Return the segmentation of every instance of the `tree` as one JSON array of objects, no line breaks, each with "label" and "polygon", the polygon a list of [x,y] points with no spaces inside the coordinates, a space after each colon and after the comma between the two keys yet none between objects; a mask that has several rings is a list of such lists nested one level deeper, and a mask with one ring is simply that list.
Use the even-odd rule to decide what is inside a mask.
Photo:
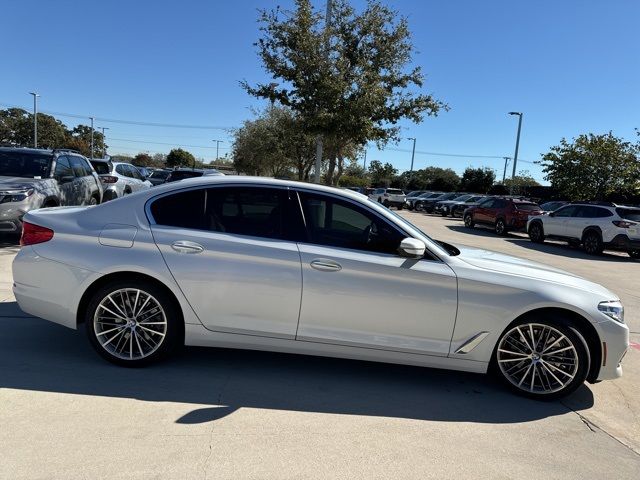
[{"label": "tree", "polygon": [[551,148],[549,152],[543,155],[541,162],[546,180],[564,196],[571,200],[603,200],[614,193],[630,196],[638,192],[640,179],[640,161],[638,157],[640,147],[615,136],[611,132],[600,135],[590,133],[581,135],[570,142],[563,138],[558,145]]},{"label": "tree", "polygon": [[397,169],[392,164],[388,163],[383,164],[378,160],[372,160],[370,163],[368,168],[372,185],[377,187],[382,186],[388,187],[391,183],[397,173]]},{"label": "tree", "polygon": [[254,86],[245,81],[240,84],[250,95],[276,102],[291,109],[302,123],[306,132],[313,136],[320,135],[324,138],[327,163],[325,179],[327,183],[334,184],[344,168],[346,150],[356,151],[369,141],[375,141],[380,148],[390,141],[398,141],[400,136],[399,120],[406,119],[419,123],[425,115],[434,115],[448,106],[429,95],[416,92],[423,87],[424,77],[419,67],[410,67],[413,48],[407,20],[376,0],[369,0],[364,11],[358,15],[346,0],[334,0],[330,25],[325,31],[322,16],[312,5],[310,0],[296,0],[293,15],[283,16],[279,10],[261,11],[260,18],[262,36],[256,44],[262,64],[270,76],[281,83],[258,84]]},{"label": "tree", "polygon": [[87,157],[102,158],[105,151],[104,137],[101,133],[95,130],[93,132],[93,156],[91,150],[91,127],[85,125],[79,124],[70,131],[67,132],[64,144],[64,148],[69,148],[78,151]]},{"label": "tree", "polygon": [[[19,146],[33,146],[34,128],[34,115],[20,108],[10,108],[5,110],[0,110],[0,143],[5,144]],[[49,115],[38,113],[38,146],[44,148],[57,148],[64,147],[67,133],[65,125],[60,121]]]},{"label": "tree", "polygon": [[503,185],[507,190],[509,192],[516,195],[527,195],[527,187],[538,186],[540,185],[530,174],[528,171],[524,170],[519,172],[519,174],[514,177],[506,179],[505,180]]},{"label": "tree", "polygon": [[191,153],[180,148],[177,148],[170,151],[166,158],[166,163],[167,167],[191,167],[195,165],[195,157]]},{"label": "tree", "polygon": [[474,168],[468,167],[463,174],[460,183],[460,189],[465,191],[484,194],[489,191],[495,181],[495,172],[491,169],[487,167],[479,168]]},{"label": "tree", "polygon": [[147,167],[150,166],[156,166],[154,160],[149,154],[142,152],[140,153],[139,153],[133,158],[132,163],[137,166]]}]

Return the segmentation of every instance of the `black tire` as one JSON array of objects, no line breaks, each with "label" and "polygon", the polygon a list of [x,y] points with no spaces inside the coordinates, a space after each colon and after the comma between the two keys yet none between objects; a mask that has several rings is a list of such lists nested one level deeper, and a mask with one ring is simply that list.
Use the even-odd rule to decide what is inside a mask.
[{"label": "black tire", "polygon": [[583,247],[586,253],[590,255],[601,255],[604,249],[602,238],[600,233],[594,230],[589,230],[584,234],[582,239]]},{"label": "black tire", "polygon": [[464,223],[465,227],[469,228],[473,228],[475,224],[473,220],[473,218],[471,214],[466,214],[464,217]]},{"label": "black tire", "polygon": [[382,203],[383,205],[384,206],[388,208],[389,208],[390,205],[388,200],[385,199]]},{"label": "black tire", "polygon": [[498,218],[500,219],[497,219],[494,227],[495,233],[499,235],[504,236],[507,234],[507,228],[504,219]]},{"label": "black tire", "polygon": [[397,208],[397,210],[403,210],[403,205],[399,205]]},{"label": "black tire", "polygon": [[528,232],[530,240],[535,243],[544,243],[545,238],[542,224],[538,220],[530,225],[529,232]]},{"label": "black tire", "polygon": [[444,208],[441,212],[441,216],[443,217],[447,217],[448,215],[447,211],[444,210]]},{"label": "black tire", "polygon": [[632,251],[628,251],[628,254],[631,258],[636,259],[640,259],[640,250],[630,250]]},{"label": "black tire", "polygon": [[[87,335],[91,344],[98,354],[108,361],[121,366],[132,367],[144,366],[162,360],[184,344],[184,323],[181,311],[176,301],[166,290],[154,283],[140,280],[115,280],[104,285],[95,292],[90,300],[84,313],[84,321]],[[138,307],[138,316],[122,321],[117,314],[128,313],[127,307],[122,311],[106,301],[108,296],[114,294],[116,301],[125,298],[116,292],[138,290],[142,292],[139,299],[144,299],[146,294],[152,298],[145,309]],[[112,307],[111,313],[107,311],[103,316],[97,316],[96,312],[103,301]],[[104,332],[112,327],[121,338],[115,338],[110,345],[105,345],[112,340]],[[126,347],[130,343],[130,352],[136,351],[136,358],[126,358]],[[160,325],[145,323],[153,317],[154,322],[163,318],[166,324]],[[138,324],[133,329],[125,326],[132,321]],[[103,335],[106,341],[104,346],[97,337]],[[117,351],[123,339],[125,350]],[[148,330],[158,330],[155,335],[149,335]],[[154,344],[156,338],[160,338],[155,348],[149,347]],[[147,349],[147,355],[138,355],[138,349],[141,354]],[[159,314],[154,305],[161,307]],[[140,324],[147,325],[143,330]],[[106,312],[101,307],[100,312]],[[113,346],[116,352],[111,352]],[[134,336],[134,332],[140,332]],[[127,305],[131,306],[131,301]],[[131,300],[132,296],[127,297]]]},{"label": "black tire", "polygon": [[[491,370],[508,388],[517,394],[538,400],[552,401],[569,395],[583,384],[589,372],[591,358],[588,346],[583,336],[572,324],[561,317],[537,318],[533,316],[528,316],[512,324],[505,330],[496,344],[491,363]],[[566,349],[554,355],[542,352],[547,351],[553,353],[562,349]],[[534,347],[529,357],[521,357],[531,351],[530,345]],[[506,353],[513,350],[514,354]],[[546,336],[547,331],[550,335]]]},{"label": "black tire", "polygon": [[92,206],[98,205],[99,201],[98,200],[95,196],[93,196],[90,198],[89,205]]}]

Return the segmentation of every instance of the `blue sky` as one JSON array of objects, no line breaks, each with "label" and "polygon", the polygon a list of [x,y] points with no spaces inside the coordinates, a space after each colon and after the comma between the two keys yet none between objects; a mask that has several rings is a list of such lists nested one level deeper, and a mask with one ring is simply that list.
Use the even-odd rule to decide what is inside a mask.
[{"label": "blue sky", "polygon": [[[563,137],[569,138],[585,132],[613,132],[628,139],[635,139],[634,127],[640,127],[640,68],[637,32],[640,3],[634,0],[601,1],[575,0],[525,2],[496,0],[434,1],[387,0],[388,4],[409,18],[416,49],[414,60],[428,76],[423,90],[448,103],[452,110],[418,124],[402,123],[404,137],[417,137],[416,152],[435,152],[470,155],[513,156],[517,119],[506,114],[513,109],[524,113],[519,165],[542,180],[540,167],[531,163]],[[257,8],[290,7],[292,1],[244,0],[233,2],[195,1],[128,1],[94,2],[25,0],[4,2],[2,34],[3,54],[0,82],[0,103],[31,107],[30,90],[41,93],[40,111],[81,114],[107,118],[172,124],[235,127],[252,115],[251,108],[262,105],[239,88],[239,80],[266,81],[252,44],[258,37]],[[223,140],[219,154],[227,153],[232,139],[226,130],[149,127],[96,121],[96,126],[105,126],[110,153],[167,152],[173,146],[183,145],[199,157],[215,158],[215,139]],[[416,153],[415,168],[436,165],[462,171],[468,166],[490,166],[502,175],[503,159],[449,157]],[[400,170],[409,169],[411,141],[405,140],[382,152],[370,146],[367,158],[391,162]],[[69,126],[81,121],[77,118],[58,116]],[[325,1],[314,2],[324,12]]]}]

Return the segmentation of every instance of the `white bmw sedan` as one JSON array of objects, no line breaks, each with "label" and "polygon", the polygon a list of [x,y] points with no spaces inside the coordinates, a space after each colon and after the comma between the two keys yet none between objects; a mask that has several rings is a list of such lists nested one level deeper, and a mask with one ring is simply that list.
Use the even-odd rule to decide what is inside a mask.
[{"label": "white bmw sedan", "polygon": [[568,394],[583,383],[615,378],[623,374],[620,362],[628,347],[628,330],[618,296],[599,285],[555,268],[496,253],[438,242],[387,209],[352,192],[310,184],[246,177],[203,177],[165,185],[97,206],[57,208],[29,212],[24,218],[23,246],[13,264],[14,294],[22,310],[73,329],[84,327],[94,349],[107,360],[129,367],[157,361],[184,344],[191,345],[265,350],[397,363],[476,372],[494,372],[513,390],[533,398],[552,399]]}]

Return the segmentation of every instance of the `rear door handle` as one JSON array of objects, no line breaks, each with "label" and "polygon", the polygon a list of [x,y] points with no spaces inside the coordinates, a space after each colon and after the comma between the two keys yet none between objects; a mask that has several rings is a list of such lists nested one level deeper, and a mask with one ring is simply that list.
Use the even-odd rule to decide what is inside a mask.
[{"label": "rear door handle", "polygon": [[171,246],[173,250],[180,253],[195,254],[200,253],[204,251],[204,247],[197,243],[189,241],[175,241]]},{"label": "rear door handle", "polygon": [[315,259],[310,263],[311,267],[317,270],[322,271],[330,272],[335,271],[340,271],[342,267],[336,262],[332,260],[320,258],[321,259]]}]

